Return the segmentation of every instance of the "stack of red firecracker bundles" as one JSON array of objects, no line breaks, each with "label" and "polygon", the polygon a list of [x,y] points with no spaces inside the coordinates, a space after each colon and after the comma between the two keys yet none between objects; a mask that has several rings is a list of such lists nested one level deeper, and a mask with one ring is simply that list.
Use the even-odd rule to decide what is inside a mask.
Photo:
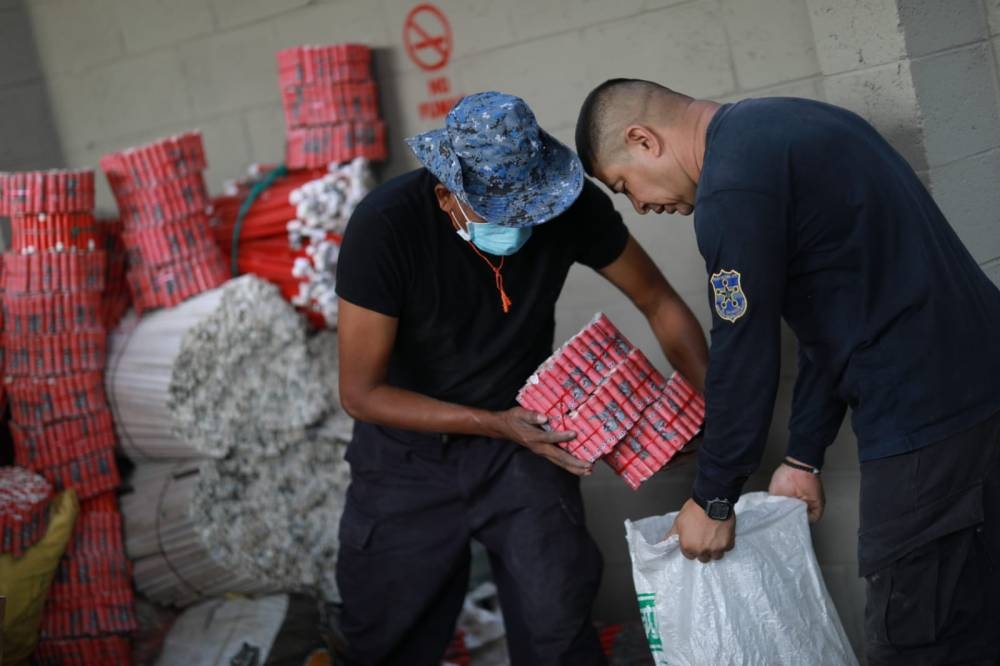
[{"label": "stack of red firecracker bundles", "polygon": [[111,331],[116,327],[131,306],[131,297],[128,289],[126,253],[122,238],[123,225],[120,218],[97,218],[97,224],[100,232],[101,246],[104,250],[107,258],[104,294],[102,304],[102,319],[107,330]]},{"label": "stack of red firecracker bundles", "polygon": [[[276,178],[265,188],[253,193],[253,200],[247,204],[256,183],[249,180],[239,181],[233,184],[231,193],[212,198],[217,221],[212,233],[224,255],[228,257],[232,275],[253,274],[268,280],[278,286],[286,300],[291,301],[299,292],[302,279],[292,274],[295,258],[307,256],[303,248],[293,249],[289,241],[288,223],[296,217],[296,207],[289,202],[290,193],[309,182],[324,178],[327,168],[293,169]],[[318,328],[325,324],[320,314],[307,309],[306,314]],[[261,172],[271,172],[275,167],[262,167]]]},{"label": "stack of red firecracker bundles", "polygon": [[36,650],[33,663],[43,666],[87,666],[131,663],[129,636],[137,627],[134,605],[132,564],[125,555],[122,517],[117,499],[111,492],[83,501],[70,541],[52,583],[43,616],[40,642]]},{"label": "stack of red firecracker bundles", "polygon": [[279,80],[286,123],[286,166],[290,169],[325,167],[329,164],[347,162],[358,156],[374,161],[385,160],[387,152],[385,123],[380,119],[378,105],[378,87],[371,74],[371,49],[359,44],[340,44],[324,46],[299,46],[277,52]]},{"label": "stack of red firecracker bundles", "polygon": [[158,307],[172,307],[193,296],[221,285],[229,276],[225,262],[210,230],[212,209],[203,174],[206,162],[200,133],[191,132],[102,157],[101,164],[118,204],[122,223],[122,238],[127,252],[128,264],[127,280],[133,303],[138,313]]},{"label": "stack of red firecracker bundles", "polygon": [[538,368],[518,394],[517,401],[522,407],[548,415],[547,427],[553,430],[571,430],[577,433],[576,439],[559,444],[577,458],[589,462],[602,459],[634,490],[667,463],[699,434],[704,420],[704,402],[702,396],[677,372],[668,381],[631,342],[601,313],[593,321],[567,342]]},{"label": "stack of red firecracker bundles", "polygon": [[115,435],[102,381],[107,347],[102,305],[107,266],[100,233],[92,215],[95,176],[91,170],[0,174],[0,214],[11,218],[12,244],[4,260],[3,343],[6,354],[5,384],[10,402],[15,464],[39,474],[57,490],[73,487],[82,505],[69,547],[61,560],[46,603],[36,658],[42,663],[115,663],[114,659],[128,660],[128,639],[124,634],[135,628],[131,571],[122,543],[122,523],[113,492],[120,482],[114,459]]},{"label": "stack of red firecracker bundles", "polygon": [[[216,214],[215,238],[226,256],[232,276],[251,272],[278,285],[287,299],[295,303],[317,327],[333,325],[318,304],[302,296],[310,291],[310,271],[302,271],[303,264],[316,264],[318,237],[293,240],[292,225],[301,223],[297,205],[290,202],[293,192],[314,181],[337,179],[337,167],[361,158],[371,161],[385,160],[387,152],[385,126],[379,115],[378,87],[372,76],[370,48],[356,43],[320,46],[297,46],[276,53],[280,89],[286,125],[286,154],[283,166],[257,166],[253,177],[236,182],[230,192],[213,200]],[[341,229],[326,229],[322,241],[339,247]],[[317,272],[328,268],[312,265]]]}]

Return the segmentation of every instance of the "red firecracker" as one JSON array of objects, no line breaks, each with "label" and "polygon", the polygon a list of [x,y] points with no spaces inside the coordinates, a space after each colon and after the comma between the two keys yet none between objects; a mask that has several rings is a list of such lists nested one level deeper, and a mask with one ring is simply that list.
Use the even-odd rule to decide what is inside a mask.
[{"label": "red firecracker", "polygon": [[593,321],[567,342],[538,368],[518,394],[517,400],[523,407],[548,415],[548,428],[577,432],[575,439],[559,444],[579,459],[592,463],[601,457],[633,490],[660,469],[699,434],[704,418],[704,399],[677,372],[667,381],[644,356],[603,314],[598,314]]},{"label": "red firecracker", "polygon": [[101,164],[118,204],[122,223],[121,238],[127,253],[128,266],[126,280],[135,308],[139,313],[152,308],[175,306],[186,299],[222,284],[228,277],[223,256],[212,240],[210,225],[212,207],[203,174],[206,163],[200,134],[194,131],[102,157]]}]

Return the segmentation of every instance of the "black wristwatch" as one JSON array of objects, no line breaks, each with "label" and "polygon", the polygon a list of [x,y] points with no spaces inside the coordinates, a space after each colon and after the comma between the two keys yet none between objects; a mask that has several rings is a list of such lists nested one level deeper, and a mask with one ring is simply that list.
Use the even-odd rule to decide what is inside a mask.
[{"label": "black wristwatch", "polygon": [[729,500],[721,498],[717,498],[710,500],[704,500],[693,494],[692,499],[705,510],[707,516],[714,520],[723,521],[727,520],[732,516],[733,510],[733,504]]}]

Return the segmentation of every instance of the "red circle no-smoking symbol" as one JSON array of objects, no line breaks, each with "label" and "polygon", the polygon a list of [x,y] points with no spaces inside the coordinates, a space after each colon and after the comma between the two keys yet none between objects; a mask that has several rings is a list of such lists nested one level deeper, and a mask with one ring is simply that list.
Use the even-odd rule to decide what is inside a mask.
[{"label": "red circle no-smoking symbol", "polygon": [[413,62],[426,71],[434,71],[446,66],[453,48],[453,42],[450,24],[440,9],[429,3],[416,5],[408,14],[405,21],[403,34],[406,51]]}]

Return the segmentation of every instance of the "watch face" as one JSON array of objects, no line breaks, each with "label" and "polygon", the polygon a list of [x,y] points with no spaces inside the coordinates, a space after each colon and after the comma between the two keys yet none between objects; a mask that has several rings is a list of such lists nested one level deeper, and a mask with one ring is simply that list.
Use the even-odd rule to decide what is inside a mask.
[{"label": "watch face", "polygon": [[715,520],[725,520],[729,518],[731,511],[731,504],[724,500],[712,500],[708,502],[707,501],[706,512],[709,517]]}]

